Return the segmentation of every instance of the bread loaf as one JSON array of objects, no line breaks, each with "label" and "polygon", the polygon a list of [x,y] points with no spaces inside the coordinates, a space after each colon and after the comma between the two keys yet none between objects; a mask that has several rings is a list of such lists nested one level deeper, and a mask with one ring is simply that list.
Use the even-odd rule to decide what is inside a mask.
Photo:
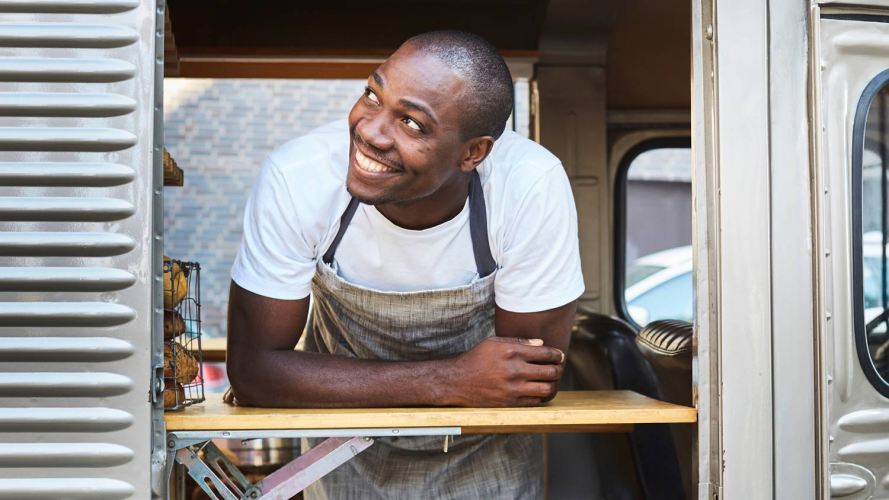
[{"label": "bread loaf", "polygon": [[164,406],[166,410],[180,404],[182,404],[185,400],[185,393],[183,385],[179,383],[175,383],[175,387],[165,387],[164,394]]},{"label": "bread loaf", "polygon": [[175,349],[169,344],[164,344],[164,376],[167,380],[174,378],[174,371],[173,367],[175,366],[175,381],[181,384],[189,384],[197,377],[199,369],[197,360],[183,347],[177,345]]},{"label": "bread loaf", "polygon": [[164,340],[170,340],[184,333],[186,328],[185,322],[180,314],[174,311],[164,311]]},{"label": "bread loaf", "polygon": [[188,291],[188,281],[186,275],[177,262],[172,262],[169,257],[164,256],[164,309],[171,309],[180,303],[185,297]]}]

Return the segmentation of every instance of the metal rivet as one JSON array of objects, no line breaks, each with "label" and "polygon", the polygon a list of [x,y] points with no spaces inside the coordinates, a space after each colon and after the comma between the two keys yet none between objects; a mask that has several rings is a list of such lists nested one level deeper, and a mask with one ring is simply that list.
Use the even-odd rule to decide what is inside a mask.
[{"label": "metal rivet", "polygon": [[831,253],[829,250],[825,252],[825,257],[829,257],[831,254]]},{"label": "metal rivet", "polygon": [[826,319],[829,320],[833,317],[832,316],[830,312],[826,313]]},{"label": "metal rivet", "polygon": [[705,33],[707,40],[712,40],[713,38],[713,32],[714,32],[712,24],[711,24],[707,26]]},{"label": "metal rivet", "polygon": [[397,429],[393,429],[392,432],[394,434],[399,434],[400,431]]}]

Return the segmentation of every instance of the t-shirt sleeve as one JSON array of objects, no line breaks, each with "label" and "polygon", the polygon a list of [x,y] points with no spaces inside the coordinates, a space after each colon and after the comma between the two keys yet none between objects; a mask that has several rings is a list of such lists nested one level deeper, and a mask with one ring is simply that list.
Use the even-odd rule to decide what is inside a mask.
[{"label": "t-shirt sleeve", "polygon": [[277,165],[270,159],[265,160],[245,208],[243,237],[239,251],[232,268],[231,275],[233,281],[243,288],[254,293],[271,298],[289,300],[301,299],[309,296],[311,280],[315,269],[315,247],[302,229],[299,218],[300,211],[294,202],[293,193]]},{"label": "t-shirt sleeve", "polygon": [[564,305],[578,298],[584,292],[584,284],[581,272],[576,210],[569,180],[560,164],[548,169],[531,187],[521,200],[505,232],[499,260],[500,269],[495,279],[495,300],[498,306],[511,312],[539,312]]}]

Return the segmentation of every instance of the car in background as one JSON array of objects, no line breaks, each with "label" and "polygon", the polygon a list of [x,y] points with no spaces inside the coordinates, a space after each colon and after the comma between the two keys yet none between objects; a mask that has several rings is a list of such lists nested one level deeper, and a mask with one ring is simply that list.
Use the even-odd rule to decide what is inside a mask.
[{"label": "car in background", "polygon": [[681,246],[643,256],[627,267],[625,283],[625,301],[630,318],[639,326],[643,326],[652,321],[663,319],[678,319],[691,322],[693,318],[692,253],[691,246]]},{"label": "car in background", "polygon": [[[640,326],[659,319],[674,319],[692,322],[694,317],[693,301],[692,256],[691,246],[681,246],[643,256],[627,267],[625,286],[625,301],[629,315],[633,322]],[[864,263],[863,268],[865,323],[870,322],[883,312],[880,284],[882,280],[882,254],[880,250],[882,235],[877,231],[872,231],[865,234],[863,240]],[[872,331],[872,335],[883,337],[886,333],[886,323],[884,322]]]}]

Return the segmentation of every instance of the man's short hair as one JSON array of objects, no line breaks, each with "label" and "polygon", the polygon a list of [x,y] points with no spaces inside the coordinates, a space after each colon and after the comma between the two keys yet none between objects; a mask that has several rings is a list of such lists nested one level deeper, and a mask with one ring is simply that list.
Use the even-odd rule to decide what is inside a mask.
[{"label": "man's short hair", "polygon": [[414,36],[406,42],[422,53],[432,55],[454,71],[464,79],[466,87],[461,100],[466,112],[462,126],[464,138],[484,136],[500,137],[513,108],[514,100],[514,91],[512,77],[504,60],[493,45],[481,37],[471,33],[454,30],[428,32]]}]

